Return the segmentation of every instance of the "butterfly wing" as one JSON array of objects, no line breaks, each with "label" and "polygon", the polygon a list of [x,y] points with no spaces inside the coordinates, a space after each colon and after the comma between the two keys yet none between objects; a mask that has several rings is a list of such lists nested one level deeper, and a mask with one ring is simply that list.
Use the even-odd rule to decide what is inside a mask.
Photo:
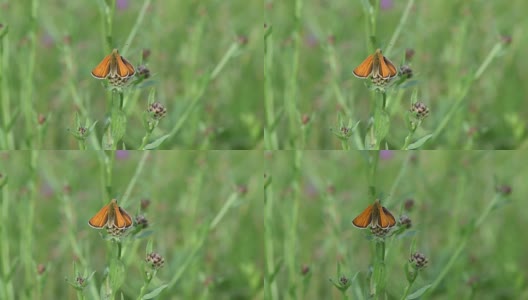
[{"label": "butterfly wing", "polygon": [[123,57],[121,55],[120,59],[126,69],[128,74],[127,77],[130,77],[134,75],[135,74],[135,70],[134,66]]},{"label": "butterfly wing", "polygon": [[112,60],[112,54],[111,54],[107,56],[91,71],[92,76],[98,79],[104,79],[108,76],[110,72],[110,68]]},{"label": "butterfly wing", "polygon": [[368,227],[372,220],[372,214],[374,206],[375,205],[370,205],[359,215],[352,221],[353,225],[359,228],[364,228]]},{"label": "butterfly wing", "polygon": [[397,70],[395,66],[392,62],[382,55],[380,53],[379,67],[379,71],[382,78],[391,78],[397,75]]},{"label": "butterfly wing", "polygon": [[361,78],[366,78],[370,76],[372,72],[373,68],[374,61],[375,55],[373,54],[367,57],[360,65],[353,70],[353,73],[356,77]]},{"label": "butterfly wing", "polygon": [[113,204],[113,208],[115,215],[115,217],[113,225],[118,228],[121,229],[125,228],[130,227],[131,223],[132,223],[130,215],[117,205],[117,201],[116,203],[114,199],[113,201],[114,205]]},{"label": "butterfly wing", "polygon": [[380,205],[379,206],[379,212],[378,225],[382,228],[388,228],[393,227],[396,223],[395,217],[384,207]]},{"label": "butterfly wing", "polygon": [[110,208],[108,205],[106,205],[88,221],[89,225],[94,228],[102,228],[107,224],[108,220],[108,216]]},{"label": "butterfly wing", "polygon": [[120,207],[119,206],[120,219],[121,217],[124,221],[124,227],[127,228],[131,226],[132,226],[133,222],[131,217],[125,210]]}]

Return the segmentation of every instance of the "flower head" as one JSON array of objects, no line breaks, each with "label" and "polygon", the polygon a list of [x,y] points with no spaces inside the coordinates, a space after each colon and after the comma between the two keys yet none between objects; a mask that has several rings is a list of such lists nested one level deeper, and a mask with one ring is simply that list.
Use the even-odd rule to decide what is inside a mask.
[{"label": "flower head", "polygon": [[417,252],[416,252],[412,254],[409,260],[409,261],[416,269],[420,269],[424,268],[428,264],[428,260],[427,258],[424,254]]},{"label": "flower head", "polygon": [[420,102],[416,102],[411,106],[410,111],[414,116],[420,120],[422,120],[427,117],[429,113],[429,109],[424,103]]},{"label": "flower head", "polygon": [[146,258],[146,261],[152,268],[157,269],[161,268],[162,267],[164,263],[164,259],[162,256],[157,253],[153,252],[152,252],[148,254]]},{"label": "flower head", "polygon": [[412,226],[412,222],[410,218],[408,216],[404,215],[401,215],[399,219],[399,223],[404,227],[408,229]]},{"label": "flower head", "polygon": [[151,104],[150,104],[147,110],[152,115],[154,119],[158,120],[163,118],[165,115],[167,111],[165,107],[159,102],[155,102]]}]

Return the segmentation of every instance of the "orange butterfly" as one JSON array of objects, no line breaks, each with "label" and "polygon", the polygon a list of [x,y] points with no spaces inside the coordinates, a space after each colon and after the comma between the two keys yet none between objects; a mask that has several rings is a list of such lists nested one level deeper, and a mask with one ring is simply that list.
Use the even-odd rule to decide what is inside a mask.
[{"label": "orange butterfly", "polygon": [[377,49],[375,53],[370,55],[357,67],[353,70],[353,74],[359,78],[366,78],[370,76],[375,79],[379,78],[384,79],[389,79],[395,77],[398,73],[397,69],[392,62],[382,55],[381,49]]},{"label": "orange butterfly", "polygon": [[100,79],[104,79],[108,78],[113,79],[115,78],[124,79],[131,77],[135,74],[135,70],[134,66],[130,63],[123,57],[119,53],[117,49],[113,49],[112,53],[108,55],[93,69],[91,73],[95,78]]},{"label": "orange butterfly", "polygon": [[353,225],[359,228],[366,228],[370,225],[371,228],[379,227],[384,229],[388,228],[393,227],[396,223],[395,217],[384,207],[380,203],[378,199],[373,204],[369,206],[358,216],[352,221]]},{"label": "orange butterfly", "polygon": [[116,199],[112,199],[110,203],[106,205],[89,220],[89,225],[94,228],[100,229],[105,227],[112,228],[125,229],[132,226],[133,222],[131,216],[123,209],[117,205]]}]

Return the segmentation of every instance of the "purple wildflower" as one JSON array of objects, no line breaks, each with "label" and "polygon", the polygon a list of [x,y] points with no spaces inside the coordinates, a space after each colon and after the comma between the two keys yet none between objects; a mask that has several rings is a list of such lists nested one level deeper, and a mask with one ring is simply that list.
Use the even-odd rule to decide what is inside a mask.
[{"label": "purple wildflower", "polygon": [[394,0],[381,0],[380,2],[380,6],[382,10],[388,10],[392,8],[394,4],[393,1]]}]

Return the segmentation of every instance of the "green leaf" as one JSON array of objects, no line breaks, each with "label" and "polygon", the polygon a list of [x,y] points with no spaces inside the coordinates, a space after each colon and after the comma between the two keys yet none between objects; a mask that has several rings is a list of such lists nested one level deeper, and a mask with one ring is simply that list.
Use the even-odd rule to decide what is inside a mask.
[{"label": "green leaf", "polygon": [[151,90],[150,88],[148,99],[148,105],[149,105],[155,102],[156,91],[153,87]]},{"label": "green leaf", "polygon": [[278,274],[282,267],[283,262],[281,258],[275,265],[273,270],[268,278],[268,282],[271,283],[273,282]]},{"label": "green leaf", "polygon": [[150,143],[145,146],[143,150],[150,150],[155,149],[168,138],[170,137],[170,134],[165,134],[167,135],[162,136],[154,141],[155,142]]},{"label": "green leaf", "polygon": [[408,146],[407,149],[407,150],[411,150],[416,149],[420,147],[428,140],[432,137],[433,137],[433,134],[429,134],[425,136],[424,136]]},{"label": "green leaf", "polygon": [[88,129],[88,131],[89,133],[93,131],[98,121],[96,121],[91,125],[90,126]]},{"label": "green leaf", "polygon": [[416,89],[414,89],[412,94],[411,97],[411,107],[414,103],[418,102],[418,90]]},{"label": "green leaf", "polygon": [[87,278],[86,276],[85,282],[87,282],[94,276],[96,272],[94,270]]},{"label": "green leaf", "polygon": [[105,300],[113,300],[113,296],[112,291],[108,283],[107,282],[108,280],[101,285],[100,292],[100,299]]},{"label": "green leaf", "polygon": [[9,132],[12,128],[18,118],[18,117],[20,114],[20,109],[17,107],[14,111],[10,113],[11,117],[11,119],[9,123],[7,124],[6,128],[6,132]]},{"label": "green leaf", "polygon": [[431,287],[432,287],[432,283],[421,288],[412,294],[407,296],[406,299],[409,300],[415,299],[421,296]]},{"label": "green leaf", "polygon": [[16,272],[18,269],[19,261],[20,263],[19,257],[15,257],[17,258],[14,258],[11,268],[8,273],[5,279],[7,283],[9,281],[10,281],[12,277]]},{"label": "green leaf", "polygon": [[114,141],[110,133],[110,129],[108,128],[103,135],[102,140],[102,146],[103,150],[112,150],[114,149],[113,144],[114,146]]},{"label": "green leaf", "polygon": [[390,119],[388,115],[384,110],[380,109],[376,109],[374,118],[374,134],[376,138],[378,143],[382,143],[381,142],[387,135],[389,131],[390,121]]},{"label": "green leaf", "polygon": [[157,288],[151,292],[143,296],[142,299],[151,299],[155,297],[161,293],[164,289],[168,287],[168,284],[165,284]]},{"label": "green leaf", "polygon": [[364,140],[364,149],[367,150],[371,150],[375,148],[376,144],[376,139],[374,136],[372,127],[369,127],[365,135]]},{"label": "green leaf", "polygon": [[111,133],[114,143],[117,144],[123,137],[125,133],[126,129],[127,121],[125,113],[120,109],[114,109],[112,110],[111,119]]},{"label": "green leaf", "polygon": [[134,236],[135,239],[142,239],[147,237],[153,234],[155,232],[151,230],[142,230],[140,233]]},{"label": "green leaf", "polygon": [[152,252],[153,248],[153,243],[152,239],[150,239],[147,244],[146,249],[146,255],[150,254]]},{"label": "green leaf", "polygon": [[115,259],[111,259],[110,263],[109,272],[109,277],[111,290],[115,292],[116,291],[122,286],[125,280],[125,267],[122,261],[119,260],[114,258]]}]

